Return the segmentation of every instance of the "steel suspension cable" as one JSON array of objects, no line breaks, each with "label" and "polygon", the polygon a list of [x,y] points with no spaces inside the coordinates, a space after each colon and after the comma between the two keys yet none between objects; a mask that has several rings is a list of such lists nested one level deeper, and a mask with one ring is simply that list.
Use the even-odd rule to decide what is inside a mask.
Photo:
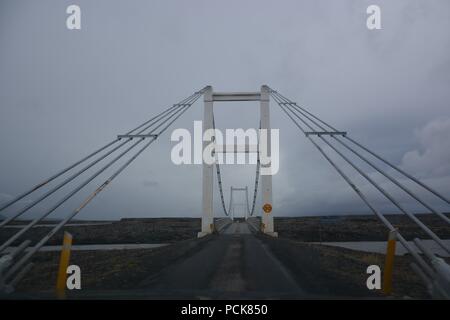
[{"label": "steel suspension cable", "polygon": [[[256,204],[257,193],[259,184],[260,166],[260,160],[259,147],[260,137],[258,137],[257,150],[257,160],[255,177],[254,190],[253,194],[252,207],[250,212],[250,216],[253,216],[255,210]],[[261,123],[259,127],[261,130]]]},{"label": "steel suspension cable", "polygon": [[[219,190],[223,211],[226,216],[229,216],[229,211],[227,211],[225,204],[223,192],[222,180],[221,175],[220,167],[217,155],[217,152],[213,151],[215,152],[215,163],[216,171],[218,182]],[[216,128],[215,127],[215,123],[214,112],[213,115],[213,129],[215,133]],[[215,134],[214,136],[214,142],[215,140]]]},{"label": "steel suspension cable", "polygon": [[229,213],[226,208],[224,200],[222,185],[222,180],[221,176],[220,167],[218,163],[216,161],[216,171],[218,179],[219,191],[220,194],[222,207],[225,215],[228,216],[229,216]]},{"label": "steel suspension cable", "polygon": [[[233,187],[230,187],[230,200],[228,210],[229,215],[232,217],[230,218],[234,218],[233,196]],[[232,213],[233,211],[233,215]]]},{"label": "steel suspension cable", "polygon": [[[75,188],[72,192],[68,193],[65,197],[39,217],[35,219],[22,229],[0,246],[0,253],[8,246],[12,243],[28,230],[47,216],[55,210],[61,205],[74,195],[95,178],[104,171],[108,168],[141,142],[145,139],[142,138],[134,144],[112,160],[98,171],[91,176],[81,184]],[[167,118],[163,120],[164,121],[151,130],[153,132],[168,122],[172,118],[176,115],[175,120],[197,100],[200,95],[194,100],[192,100],[192,103],[183,106],[174,113]],[[177,112],[179,115],[177,116]],[[153,138],[157,138],[157,136]]]},{"label": "steel suspension cable", "polygon": [[[438,216],[445,221],[450,224],[450,219],[445,215],[441,212],[435,209],[425,202],[419,196],[415,195],[412,191],[402,184],[396,179],[380,168],[368,159],[362,155],[353,148],[340,139],[333,135],[332,138],[338,142],[373,168],[388,179],[398,187],[404,191],[410,196],[417,201],[423,206]],[[298,114],[299,113],[318,127],[325,132],[327,129],[322,126],[312,119],[307,115],[299,109],[297,105],[292,104],[291,106],[297,109]],[[276,93],[277,96],[284,98],[284,100],[291,101],[280,94]]]},{"label": "steel suspension cable", "polygon": [[[9,207],[18,201],[29,195],[52,181],[67,172],[74,168],[85,161],[91,158],[97,154],[111,146],[120,140],[118,137],[102,147],[93,152],[69,166],[46,179],[42,181],[30,189],[17,196],[11,200],[0,206],[0,211],[1,211]],[[180,104],[182,104],[190,98],[190,96],[179,103],[164,111],[135,128],[125,134],[130,134],[139,129],[150,122],[156,118],[178,106]],[[197,93],[193,94],[196,95]]]},{"label": "steel suspension cable", "polygon": [[[11,267],[5,275],[6,279],[10,278],[14,273],[18,271],[20,267],[26,263],[46,242],[68,222],[75,216],[94,198],[102,191],[127,167],[148,147],[164,132],[182,115],[187,111],[195,100],[189,105],[185,106],[183,110],[173,119],[164,127],[147,143],[136,153],[128,160],[116,171],[103,183],[82,202],[82,204],[69,215],[56,226],[29,251],[15,264]],[[135,144],[142,142],[145,139],[141,138],[142,139]]]},{"label": "steel suspension cable", "polygon": [[[93,161],[89,164],[57,185],[34,201],[29,204],[12,216],[11,216],[4,220],[0,223],[0,227],[4,226],[24,213],[33,207],[37,204],[42,201],[77,177],[102,160],[119,149],[132,140],[132,137],[123,142],[99,158]],[[138,132],[137,135],[147,130],[159,121],[169,114],[175,112],[186,105],[183,103],[178,105],[175,109],[171,108],[163,112],[159,115],[153,118],[152,117],[153,121]],[[192,98],[190,96],[189,102]],[[186,102],[186,99],[182,100]],[[121,139],[119,137],[117,141]]]},{"label": "steel suspension cable", "polygon": [[[372,151],[360,143],[349,137],[345,136],[344,138],[351,142],[360,148],[373,156],[395,170],[400,173],[431,193],[445,202],[450,204],[450,199],[446,197],[431,187],[422,182],[410,174],[406,172],[397,166],[393,164],[376,153]],[[285,102],[282,104],[289,104],[296,107],[300,109],[309,115],[329,128],[333,131],[338,132],[338,130],[326,122],[316,116],[304,108],[300,106],[294,102]],[[276,91],[271,89],[271,93],[277,94],[283,96]]]},{"label": "steel suspension cable", "polygon": [[[250,216],[253,216],[255,208],[257,193],[259,181],[260,166],[259,147],[259,142],[258,140],[257,149],[257,161],[255,181],[254,189],[254,193],[252,207],[251,211],[250,212],[248,207],[247,209],[249,212]],[[230,207],[227,211],[224,199],[223,190],[223,186],[221,174],[220,165],[218,160],[216,156],[216,172],[218,179],[219,193],[221,198],[221,202],[224,213],[227,216],[229,216],[231,208]],[[213,128],[215,131],[215,122],[214,113],[213,116]],[[247,196],[247,203],[248,201],[248,194]],[[214,154],[217,156],[217,153]]]},{"label": "steel suspension cable", "polygon": [[3,243],[0,247],[0,253],[5,250],[5,249],[22,235],[30,229],[35,225],[41,221],[74,195],[95,178],[103,172],[132,149],[136,146],[143,141],[143,138],[132,145],[122,152],[98,171],[89,177],[89,178],[79,185],[72,191],[67,194],[60,200],[42,215],[36,218],[31,222]]},{"label": "steel suspension cable", "polygon": [[[372,185],[388,199],[392,203],[402,212],[405,214],[412,220],[428,235],[446,251],[450,253],[450,250],[444,242],[431,230],[424,224],[413,214],[407,210],[388,193],[385,189],[380,186],[357,166],[347,157],[334,146],[327,140],[321,136],[319,138],[330,147],[342,158],[360,174]],[[291,109],[294,109],[289,105],[285,106],[305,125],[314,132],[316,132],[314,128],[311,126],[295,112]]]},{"label": "steel suspension cable", "polygon": [[[395,231],[396,229],[375,207],[371,205],[367,198],[356,186],[352,181],[335,163],[323,150],[310,136],[306,136],[311,142],[325,158],[342,177],[361,199],[369,208],[380,220],[390,231]],[[397,237],[402,244],[414,258],[420,267],[431,277],[434,275],[434,271],[430,267],[410,244],[400,233],[397,233]],[[276,97],[274,97],[275,100],[279,105],[282,110],[294,123],[303,133],[306,133],[306,130],[285,110],[285,106],[279,103],[281,101],[277,101]]]},{"label": "steel suspension cable", "polygon": [[246,205],[247,213],[247,217],[251,216],[250,206],[249,205],[248,193],[248,189],[247,186],[245,191],[246,195]]},{"label": "steel suspension cable", "polygon": [[406,172],[380,156],[364,146],[353,139],[349,137],[344,138],[348,140],[373,156],[383,162],[389,166],[402,174],[433,194],[437,197],[444,201],[448,204],[450,204],[450,199],[448,198],[447,198],[437,191]]}]

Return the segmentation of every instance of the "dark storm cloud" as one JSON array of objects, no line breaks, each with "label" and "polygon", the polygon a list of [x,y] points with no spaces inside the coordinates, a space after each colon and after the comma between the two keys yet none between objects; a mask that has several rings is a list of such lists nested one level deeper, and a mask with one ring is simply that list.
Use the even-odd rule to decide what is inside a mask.
[{"label": "dark storm cloud", "polygon": [[[208,84],[220,91],[257,91],[262,84],[268,84],[362,142],[443,192],[450,192],[449,116],[450,84],[450,2],[445,0],[427,1],[414,0],[270,1],[166,1],[29,1],[3,0],[0,4],[0,135],[1,157],[0,202],[8,199],[158,112]],[[129,216],[199,216],[201,197],[201,166],[174,166],[170,160],[170,130],[82,212],[80,218],[108,219]],[[364,206],[337,174],[272,102],[272,126],[281,129],[281,169],[274,179],[274,205],[280,209],[275,214],[286,215],[350,212],[366,212]],[[215,106],[217,127],[258,127],[258,104],[231,103]],[[252,166],[224,166],[223,170],[226,198],[231,186],[252,186],[255,172]],[[82,31],[68,31],[65,26],[65,8],[74,2],[82,8]],[[377,3],[382,9],[382,31],[369,31],[366,27],[366,7]],[[387,211],[396,211],[348,168],[345,169],[380,208]],[[175,126],[192,130],[193,121],[202,119],[202,105],[199,101]],[[64,214],[78,204],[97,185],[93,185],[56,213]],[[372,174],[385,187],[402,196],[376,174]],[[48,206],[48,202],[34,211],[39,213]],[[416,209],[408,199],[404,195],[402,201]],[[61,196],[70,189],[63,189],[57,194]],[[216,211],[221,209],[216,197]]]}]

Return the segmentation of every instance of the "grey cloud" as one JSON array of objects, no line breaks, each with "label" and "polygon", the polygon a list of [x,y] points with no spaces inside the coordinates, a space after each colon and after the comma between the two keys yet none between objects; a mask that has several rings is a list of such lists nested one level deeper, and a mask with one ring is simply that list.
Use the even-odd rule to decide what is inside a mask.
[{"label": "grey cloud", "polygon": [[[367,6],[374,3],[368,0],[264,1],[175,0],[129,1],[107,0],[77,0],[82,10],[82,31],[71,31],[65,28],[65,10],[71,1],[2,0],[0,8],[0,193],[16,195],[33,185],[207,84],[219,91],[252,91],[266,83],[294,100],[396,164],[403,166],[443,192],[449,189],[447,159],[448,141],[439,137],[449,133],[444,127],[431,130],[440,134],[438,138],[424,129],[436,120],[450,117],[450,63],[450,1],[378,0],[382,13],[382,30],[371,32],[365,27]],[[131,216],[199,216],[201,208],[201,166],[174,166],[170,160],[171,143],[168,132],[143,154],[81,213],[79,218],[110,219]],[[276,215],[300,215],[367,211],[360,200],[276,106],[271,103],[272,127],[281,129],[281,170],[274,178],[274,203]],[[257,104],[232,103],[215,105],[217,127],[258,127],[259,112]],[[253,186],[254,166],[224,166],[223,173],[226,200],[231,186]],[[201,100],[172,127],[192,129],[193,121],[202,119]],[[88,193],[108,177],[102,176],[54,215],[61,216],[78,205]],[[388,211],[393,209],[349,168],[343,166],[379,206]],[[221,207],[216,191],[215,208],[219,215]],[[62,189],[58,196],[63,196],[69,189]]]},{"label": "grey cloud", "polygon": [[415,135],[419,145],[417,149],[409,151],[403,156],[402,163],[402,167],[411,172],[423,177],[450,176],[450,118],[445,118],[443,119],[436,119],[426,124],[423,128],[416,130]]}]

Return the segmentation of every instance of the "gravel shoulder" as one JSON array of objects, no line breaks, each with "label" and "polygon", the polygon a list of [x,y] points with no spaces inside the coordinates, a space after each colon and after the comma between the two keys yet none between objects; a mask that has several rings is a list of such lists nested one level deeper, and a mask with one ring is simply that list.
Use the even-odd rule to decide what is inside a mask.
[{"label": "gravel shoulder", "polygon": [[[290,239],[298,241],[311,242],[363,241],[385,241],[388,237],[388,229],[374,215],[357,215],[355,216],[339,216],[317,217],[275,217],[274,221],[276,230],[282,238]],[[386,217],[400,232],[407,240],[412,240],[417,237],[423,239],[430,239],[427,235],[405,215],[399,215],[386,215]],[[450,239],[450,226],[437,216],[429,214],[417,214],[416,216],[442,239]],[[450,213],[446,215],[450,218]]]},{"label": "gravel shoulder", "polygon": [[[61,245],[63,237],[64,231],[70,232],[73,237],[73,244],[85,245],[90,244],[115,244],[138,243],[173,243],[179,241],[195,238],[201,226],[201,221],[197,218],[153,218],[151,219],[124,219],[107,224],[102,225],[70,226],[65,228],[57,233],[48,241],[47,245]],[[33,245],[51,230],[51,227],[44,226],[31,229],[20,239],[16,241],[13,245],[19,245],[25,238],[31,240]],[[15,228],[2,228],[0,231],[0,244],[19,231]],[[89,222],[84,223],[89,225]]]},{"label": "gravel shoulder", "polygon": [[[260,235],[262,239],[276,256],[290,271],[295,277],[300,285],[307,290],[310,294],[327,297],[358,298],[385,298],[381,293],[367,289],[366,284],[367,277],[366,270],[369,265],[378,264],[382,270],[384,268],[385,254],[367,253],[341,248],[295,241],[287,239],[274,239],[266,236]],[[425,286],[409,266],[412,261],[411,256],[396,256],[394,261],[393,282],[393,298],[404,298],[408,297],[421,299],[428,298]]]}]

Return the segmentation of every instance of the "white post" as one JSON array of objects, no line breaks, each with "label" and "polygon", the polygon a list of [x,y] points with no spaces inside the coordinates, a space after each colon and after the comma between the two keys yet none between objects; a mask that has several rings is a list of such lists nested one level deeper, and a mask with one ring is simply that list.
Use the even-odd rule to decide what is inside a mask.
[{"label": "white post", "polygon": [[245,219],[246,221],[248,218],[249,205],[248,198],[248,186],[246,186],[245,189],[246,202]]},{"label": "white post", "polygon": [[[267,129],[267,152],[270,157],[271,153],[270,113],[269,105],[270,101],[270,92],[267,86],[263,85],[261,88],[261,98],[260,103],[261,129]],[[266,204],[270,204],[273,209],[272,196],[272,175],[261,175],[262,199],[262,206]],[[262,232],[273,236],[277,236],[277,234],[274,230],[273,214],[273,210],[268,213],[262,211]],[[264,167],[270,167],[270,163],[269,165],[260,164]]]},{"label": "white post", "polygon": [[[269,110],[270,96],[270,89],[266,86],[262,86],[260,93],[249,92],[233,93],[213,93],[213,88],[209,85],[204,92],[204,109],[203,132],[213,128],[213,101],[260,101],[261,129],[267,130],[267,155],[271,157],[270,108]],[[201,231],[197,235],[200,237],[210,234],[214,231],[213,201],[214,164],[209,165],[203,162],[203,178],[202,223]],[[272,175],[261,175],[262,201],[261,207],[269,208],[273,208],[272,199]],[[262,232],[274,236],[278,235],[274,232],[273,211],[269,210],[268,212],[262,212]],[[233,202],[233,193],[235,190],[231,187],[230,202],[229,212],[230,218],[234,220],[235,210]],[[260,163],[263,168],[270,168],[271,164]],[[202,151],[208,146],[209,142],[203,142],[203,147]],[[226,146],[222,146],[222,152],[228,152]],[[248,200],[248,190],[245,190]],[[250,146],[248,146],[248,152],[250,152]],[[234,148],[232,152],[238,152]]]},{"label": "white post", "polygon": [[232,208],[233,204],[233,188],[231,185],[230,190],[230,200],[228,212],[229,216],[233,222]]},{"label": "white post", "polygon": [[[198,237],[202,237],[209,234],[213,233],[213,194],[214,166],[206,164],[202,159],[203,163],[203,177],[202,175],[203,183],[202,188],[203,193],[202,206],[202,213],[201,232],[198,233]],[[209,129],[213,129],[213,88],[210,86],[208,86],[205,91],[204,96],[204,107],[203,128],[203,132]],[[203,144],[202,152],[209,143],[204,141]]]}]

